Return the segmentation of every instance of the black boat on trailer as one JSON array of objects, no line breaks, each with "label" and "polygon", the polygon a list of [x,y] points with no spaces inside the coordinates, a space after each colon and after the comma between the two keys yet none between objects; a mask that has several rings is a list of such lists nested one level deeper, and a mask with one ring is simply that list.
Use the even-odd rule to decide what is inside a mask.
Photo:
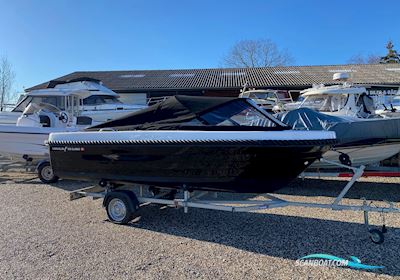
[{"label": "black boat on trailer", "polygon": [[160,103],[122,118],[93,127],[84,132],[55,133],[50,135],[49,142],[52,167],[56,175],[62,178],[97,181],[112,183],[132,183],[143,184],[165,188],[181,189],[184,184],[188,190],[219,191],[247,193],[262,193],[271,192],[286,185],[316,160],[336,142],[335,133],[323,131],[295,131],[246,99],[193,97],[187,96],[174,96]]},{"label": "black boat on trailer", "polygon": [[325,204],[287,201],[270,194],[264,194],[264,200],[226,201],[204,199],[210,191],[218,191],[244,193],[267,193],[279,189],[295,178],[325,152],[332,145],[336,143],[335,133],[327,131],[295,131],[255,105],[252,101],[245,99],[208,98],[176,96],[136,113],[92,128],[85,132],[51,134],[49,141],[51,160],[55,174],[63,178],[97,181],[97,186],[76,190],[70,193],[71,200],[83,197],[103,198],[103,203],[110,221],[119,224],[127,223],[139,214],[140,205],[159,204],[177,208],[182,206],[186,213],[189,208],[197,208],[235,212],[254,211],[288,206],[360,211],[364,211],[364,220],[372,241],[376,243],[383,243],[386,228],[370,228],[368,221],[368,212],[391,213],[399,213],[400,209],[396,208],[390,203],[388,207],[376,207],[364,200],[363,205],[343,205],[342,200],[353,185],[363,173],[364,167],[355,168],[350,166],[340,165],[353,171],[354,175],[333,202]]}]

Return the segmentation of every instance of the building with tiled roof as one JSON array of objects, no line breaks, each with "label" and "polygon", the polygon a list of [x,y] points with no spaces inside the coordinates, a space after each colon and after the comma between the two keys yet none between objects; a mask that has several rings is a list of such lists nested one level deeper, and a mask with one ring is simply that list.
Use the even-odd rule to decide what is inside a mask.
[{"label": "building with tiled roof", "polygon": [[[376,86],[380,88],[395,88],[400,85],[400,64],[366,64],[364,65],[342,65],[308,66],[271,67],[253,68],[231,68],[197,69],[155,70],[109,71],[79,71],[55,79],[52,81],[65,81],[82,78],[89,78],[100,80],[105,86],[122,95],[139,94],[144,94],[148,97],[182,94],[217,96],[237,96],[245,84],[251,88],[267,88],[298,92],[315,84],[336,84],[332,79],[333,74],[339,72],[349,73],[353,83],[363,85],[372,88]],[[45,88],[50,83],[46,82],[32,87],[26,90]]]}]

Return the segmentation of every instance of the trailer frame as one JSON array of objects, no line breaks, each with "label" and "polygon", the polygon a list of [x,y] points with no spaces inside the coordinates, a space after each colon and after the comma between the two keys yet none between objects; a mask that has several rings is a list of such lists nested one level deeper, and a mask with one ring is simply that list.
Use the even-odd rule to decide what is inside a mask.
[{"label": "trailer frame", "polygon": [[[261,200],[217,200],[217,192],[203,191],[190,191],[189,186],[183,185],[180,192],[180,196],[177,196],[177,190],[163,189],[159,188],[159,192],[155,193],[147,190],[155,187],[150,187],[146,185],[134,185],[128,186],[106,181],[100,182],[98,186],[93,186],[77,190],[70,192],[70,200],[75,200],[84,197],[91,197],[95,199],[103,198],[103,205],[109,212],[109,196],[117,192],[129,194],[131,199],[134,197],[137,202],[136,209],[143,206],[151,204],[158,204],[175,208],[183,208],[184,213],[188,213],[189,208],[194,208],[225,211],[232,212],[250,212],[276,208],[289,207],[301,207],[327,209],[338,211],[362,211],[364,215],[364,223],[368,231],[373,242],[379,244],[384,242],[384,234],[387,230],[384,221],[381,229],[373,228],[370,227],[368,214],[371,212],[377,212],[383,215],[389,213],[400,213],[400,208],[395,207],[394,202],[384,202],[388,205],[383,207],[374,205],[373,201],[369,201],[363,198],[362,204],[354,205],[347,205],[342,203],[345,196],[355,183],[363,174],[365,167],[352,167],[333,162],[329,162],[344,168],[350,169],[353,173],[352,177],[346,184],[332,203],[322,203],[302,202],[285,200],[271,194],[262,194],[267,199]],[[214,193],[215,200],[203,199],[204,196],[211,193]],[[113,222],[120,223],[120,222],[109,219]]]}]

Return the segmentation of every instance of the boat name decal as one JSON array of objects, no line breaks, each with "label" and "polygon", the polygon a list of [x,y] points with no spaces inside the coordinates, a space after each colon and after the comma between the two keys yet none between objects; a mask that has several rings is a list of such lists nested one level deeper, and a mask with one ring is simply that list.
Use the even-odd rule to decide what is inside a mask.
[{"label": "boat name decal", "polygon": [[51,147],[52,152],[53,151],[57,151],[72,152],[84,152],[85,150],[85,148],[83,147],[70,147],[66,146],[64,147]]}]

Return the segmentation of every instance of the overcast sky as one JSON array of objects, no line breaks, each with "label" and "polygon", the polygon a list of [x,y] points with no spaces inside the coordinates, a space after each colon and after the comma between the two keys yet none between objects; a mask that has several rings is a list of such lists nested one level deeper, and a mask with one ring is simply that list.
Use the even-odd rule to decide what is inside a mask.
[{"label": "overcast sky", "polygon": [[271,38],[279,47],[288,49],[295,60],[295,65],[311,65],[342,64],[355,54],[375,54],[382,55],[386,54],[385,43],[392,38],[395,48],[400,49],[400,1],[343,1],[300,1],[276,0],[244,1],[200,0],[196,1],[150,0],[132,1],[116,0],[39,0],[35,1],[7,0],[0,0],[0,55],[6,55],[13,64],[17,77],[16,89],[20,90],[74,71],[83,70],[125,70],[148,69],[206,68],[220,66],[222,58],[237,40]]}]

